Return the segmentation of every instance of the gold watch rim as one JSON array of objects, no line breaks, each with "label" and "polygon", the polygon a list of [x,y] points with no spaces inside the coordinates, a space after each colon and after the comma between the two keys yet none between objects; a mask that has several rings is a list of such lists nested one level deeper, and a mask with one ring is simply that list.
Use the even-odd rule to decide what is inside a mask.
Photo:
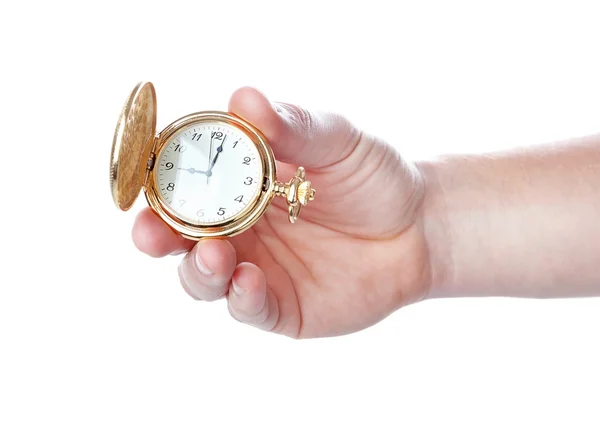
[{"label": "gold watch rim", "polygon": [[273,152],[265,136],[256,128],[238,116],[232,113],[219,111],[203,111],[186,115],[173,122],[160,132],[155,143],[154,155],[157,160],[166,143],[173,134],[188,126],[209,121],[222,122],[233,126],[244,132],[256,146],[261,160],[261,177],[268,181],[268,185],[257,191],[253,197],[253,201],[241,212],[226,220],[207,224],[195,225],[176,216],[157,190],[156,164],[151,174],[147,175],[144,190],[149,205],[169,226],[186,238],[196,240],[208,237],[224,237],[231,236],[241,233],[251,227],[265,212],[274,196],[274,191],[276,180],[276,164]]}]

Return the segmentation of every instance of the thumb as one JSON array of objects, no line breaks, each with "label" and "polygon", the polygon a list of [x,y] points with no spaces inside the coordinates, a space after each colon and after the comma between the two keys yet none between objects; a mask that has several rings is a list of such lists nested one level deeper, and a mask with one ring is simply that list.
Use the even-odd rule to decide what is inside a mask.
[{"label": "thumb", "polygon": [[284,103],[272,103],[259,91],[250,87],[244,87],[234,92],[229,103],[229,110],[249,122],[261,131],[269,141],[278,160],[286,163],[300,164],[307,168],[323,168],[340,161],[347,157],[359,143],[362,133],[357,129],[345,118],[335,114],[310,112],[300,107]]}]

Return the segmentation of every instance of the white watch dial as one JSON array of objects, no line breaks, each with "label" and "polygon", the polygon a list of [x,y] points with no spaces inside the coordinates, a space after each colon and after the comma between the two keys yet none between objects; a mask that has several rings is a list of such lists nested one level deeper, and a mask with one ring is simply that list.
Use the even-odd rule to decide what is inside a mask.
[{"label": "white watch dial", "polygon": [[155,179],[158,192],[163,200],[177,217],[189,223],[197,225],[208,224],[216,224],[232,218],[244,211],[256,198],[261,191],[263,175],[261,158],[257,148],[249,137],[237,127],[221,122],[214,121],[188,125],[170,137],[159,154],[155,164]]}]

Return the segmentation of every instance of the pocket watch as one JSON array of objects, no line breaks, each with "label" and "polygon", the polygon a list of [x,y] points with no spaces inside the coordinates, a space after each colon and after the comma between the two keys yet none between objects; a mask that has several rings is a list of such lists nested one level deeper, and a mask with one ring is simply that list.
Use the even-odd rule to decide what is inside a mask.
[{"label": "pocket watch", "polygon": [[111,154],[110,183],[114,203],[123,211],[130,209],[143,188],[149,206],[172,228],[186,238],[196,240],[207,237],[227,237],[241,233],[257,222],[267,209],[274,197],[280,196],[286,199],[291,223],[296,221],[303,206],[314,199],[315,191],[306,177],[304,168],[300,166],[291,180],[286,183],[277,181],[275,159],[269,143],[259,130],[235,114],[217,111],[198,112],[180,118],[156,134],[156,95],[154,87],[150,82],[141,82],[134,89],[122,110],[114,136]]}]

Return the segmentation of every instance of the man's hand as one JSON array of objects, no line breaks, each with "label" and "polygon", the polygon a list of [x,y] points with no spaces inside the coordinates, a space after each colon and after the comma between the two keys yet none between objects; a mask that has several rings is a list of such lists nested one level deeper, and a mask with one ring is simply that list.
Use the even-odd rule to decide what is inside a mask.
[{"label": "man's hand", "polygon": [[288,222],[287,208],[283,200],[276,199],[261,220],[245,233],[228,240],[209,239],[194,243],[175,233],[148,208],[138,216],[132,233],[139,250],[156,257],[190,249],[178,269],[182,286],[195,299],[210,301],[226,297],[231,315],[239,321],[267,330],[294,337],[310,337],[340,335],[359,330],[378,322],[401,306],[420,300],[431,285],[431,273],[421,214],[424,191],[423,180],[418,170],[384,142],[362,132],[338,115],[312,113],[290,104],[271,104],[258,90],[243,88],[234,93],[230,101],[230,111],[244,118],[262,131],[271,143],[278,163],[278,178],[285,180],[293,176],[298,164],[306,168],[308,178],[318,192],[318,198],[303,210],[301,217],[293,227]]}]

